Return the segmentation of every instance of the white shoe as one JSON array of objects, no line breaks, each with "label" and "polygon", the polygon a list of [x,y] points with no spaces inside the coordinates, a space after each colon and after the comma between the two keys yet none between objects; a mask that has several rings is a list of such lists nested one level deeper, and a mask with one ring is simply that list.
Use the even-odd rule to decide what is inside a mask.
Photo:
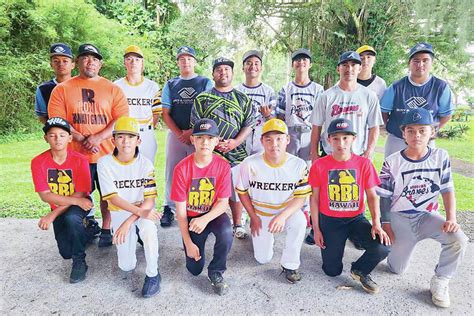
[{"label": "white shoe", "polygon": [[240,239],[245,239],[247,238],[247,234],[245,228],[240,225],[235,225],[233,228],[233,234],[235,238]]},{"label": "white shoe", "polygon": [[436,306],[446,308],[450,306],[449,287],[449,279],[444,277],[437,277],[436,275],[432,277],[430,285],[430,289],[432,296],[432,301]]}]

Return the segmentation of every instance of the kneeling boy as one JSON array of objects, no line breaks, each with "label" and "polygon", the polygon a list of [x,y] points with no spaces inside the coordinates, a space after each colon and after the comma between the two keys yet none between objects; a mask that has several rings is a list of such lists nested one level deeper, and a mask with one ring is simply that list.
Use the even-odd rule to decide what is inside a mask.
[{"label": "kneeling boy", "polygon": [[280,263],[287,280],[292,284],[302,279],[298,270],[300,263],[300,253],[306,230],[307,221],[302,209],[306,198],[311,194],[311,189],[308,183],[308,169],[305,161],[285,151],[290,141],[286,124],[280,119],[272,119],[263,124],[261,140],[264,149],[263,153],[253,155],[245,159],[240,166],[240,173],[236,188],[240,199],[249,215],[255,259],[262,264],[268,263],[273,256],[274,233],[280,233],[286,230],[286,239]]},{"label": "kneeling boy", "polygon": [[225,212],[229,206],[228,200],[231,195],[231,183],[230,164],[225,160],[212,152],[219,141],[219,131],[215,122],[209,119],[200,119],[194,126],[190,139],[196,151],[182,160],[175,167],[172,183],[171,199],[176,202],[176,213],[185,248],[186,260],[186,267],[195,277],[202,272],[205,262],[205,244],[209,234],[213,233],[216,239],[214,249],[213,258],[208,267],[208,277],[215,293],[222,295],[227,292],[228,286],[221,275],[226,269],[227,256],[232,244],[232,228],[229,217]]},{"label": "kneeling boy", "polygon": [[49,203],[51,207],[51,212],[41,218],[37,226],[46,231],[52,223],[60,255],[65,259],[72,259],[73,263],[70,278],[70,283],[76,283],[84,280],[88,267],[85,260],[85,247],[89,237],[86,231],[87,222],[86,217],[93,205],[89,197],[91,182],[89,168],[87,159],[80,154],[67,148],[68,144],[72,141],[71,129],[69,123],[61,118],[54,117],[47,120],[43,130],[45,134],[44,138],[51,148],[36,157],[31,161],[31,169],[35,190],[43,201]]},{"label": "kneeling boy", "polygon": [[[331,154],[314,162],[310,171],[309,182],[313,189],[313,194],[310,199],[313,228],[315,233],[314,237],[316,245],[320,247],[323,261],[322,269],[328,276],[337,276],[341,274],[343,267],[342,260],[347,238],[354,238],[359,241],[365,252],[358,260],[352,263],[351,276],[362,284],[363,289],[370,293],[377,293],[379,289],[378,285],[372,280],[370,273],[379,263],[387,257],[389,250],[386,245],[391,244],[387,234],[382,230],[380,222],[379,201],[376,191],[376,187],[380,182],[372,162],[368,159],[357,155],[351,152],[351,147],[356,137],[351,121],[341,118],[332,121],[328,128],[328,141],[333,150]],[[372,219],[372,227],[364,216],[365,207],[364,202],[364,191],[367,197],[368,205]]]},{"label": "kneeling boy", "polygon": [[114,153],[100,158],[97,165],[100,184],[103,198],[108,201],[111,212],[112,228],[114,232],[113,241],[117,248],[118,264],[119,268],[125,272],[132,271],[136,265],[136,258],[137,230],[143,244],[146,261],[146,275],[142,291],[143,297],[147,298],[159,294],[161,278],[158,268],[158,244],[157,229],[155,223],[160,217],[153,207],[157,196],[153,163],[137,151],[140,143],[139,132],[139,126],[136,120],[130,117],[121,117],[115,122],[112,140],[115,146]]},{"label": "kneeling boy", "polygon": [[[384,199],[388,199],[390,203],[383,203],[382,213],[382,225],[389,235],[392,242],[391,250],[387,259],[388,265],[391,271],[398,274],[403,273],[408,266],[410,258],[416,244],[423,239],[430,238],[438,241],[441,245],[441,254],[432,278],[430,287],[433,303],[440,307],[450,307],[448,283],[454,275],[463,257],[467,245],[467,238],[456,221],[456,205],[449,158],[446,150],[428,147],[428,143],[436,135],[432,117],[429,111],[423,108],[417,108],[407,113],[402,123],[402,134],[408,147],[387,157],[381,171],[380,178],[382,182],[376,192]],[[441,194],[446,212],[446,220],[438,212],[438,199]]]}]

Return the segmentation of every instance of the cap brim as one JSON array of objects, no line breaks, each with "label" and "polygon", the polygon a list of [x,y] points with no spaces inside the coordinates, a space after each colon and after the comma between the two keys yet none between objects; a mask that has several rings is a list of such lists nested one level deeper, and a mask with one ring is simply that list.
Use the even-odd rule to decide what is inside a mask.
[{"label": "cap brim", "polygon": [[262,57],[256,54],[251,54],[253,55],[246,56],[242,61],[244,64],[246,60],[252,57],[256,57],[261,61],[262,61]]},{"label": "cap brim", "polygon": [[360,60],[354,59],[345,59],[347,60],[340,61],[338,64],[338,66],[343,63],[350,61],[353,61],[359,64],[363,64],[362,63]]},{"label": "cap brim", "polygon": [[374,51],[369,49],[366,50],[362,50],[364,51],[359,52],[359,56],[360,55],[364,53],[370,53],[375,56],[378,54]]},{"label": "cap brim", "polygon": [[141,135],[138,133],[133,132],[124,130],[116,130],[115,132],[114,130],[112,134],[114,135],[119,134],[127,134],[137,136]]},{"label": "cap brim", "polygon": [[177,54],[176,59],[179,59],[179,57],[186,55],[193,57],[195,59],[197,59],[195,55],[188,52],[185,52]]},{"label": "cap brim", "polygon": [[219,137],[219,135],[213,133],[205,132],[199,132],[195,133],[192,133],[192,136],[201,136],[206,135],[214,137]]},{"label": "cap brim", "polygon": [[68,54],[60,53],[50,53],[50,57],[58,56],[62,56],[67,57],[73,59],[73,56]]},{"label": "cap brim", "polygon": [[304,53],[300,53],[298,54],[293,57],[292,56],[292,61],[293,61],[300,58],[304,57],[309,59],[312,60],[312,56],[309,55]]},{"label": "cap brim", "polygon": [[213,66],[213,70],[215,70],[215,68],[222,65],[226,65],[231,67],[233,70],[234,66],[234,63],[232,62],[220,62],[222,63],[218,63],[214,65]]},{"label": "cap brim", "polygon": [[432,50],[418,50],[420,51],[413,52],[413,53],[409,55],[409,60],[415,55],[419,53],[426,53],[430,54],[434,57],[435,54],[434,53]]},{"label": "cap brim", "polygon": [[56,127],[62,129],[70,134],[71,134],[71,130],[64,126],[60,125],[51,125],[47,127],[45,125],[43,128],[44,133],[47,134],[48,131],[52,128]]},{"label": "cap brim", "polygon": [[143,55],[140,54],[136,52],[129,52],[125,54],[124,53],[124,57],[127,57],[129,55],[134,55],[140,58],[144,58]]},{"label": "cap brim", "polygon": [[100,60],[104,59],[103,58],[100,54],[93,52],[84,52],[82,53],[77,55],[77,57],[83,56],[86,55],[92,55],[96,57]]},{"label": "cap brim", "polygon": [[335,131],[327,134],[328,136],[339,133],[352,134],[350,135],[356,136],[357,134],[356,132],[344,131]]}]

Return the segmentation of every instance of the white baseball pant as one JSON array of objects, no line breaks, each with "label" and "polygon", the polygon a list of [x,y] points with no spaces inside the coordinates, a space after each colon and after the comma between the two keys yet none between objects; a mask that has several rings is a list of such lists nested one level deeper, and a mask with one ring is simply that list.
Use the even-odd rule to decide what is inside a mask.
[{"label": "white baseball pant", "polygon": [[139,146],[139,150],[141,154],[147,158],[154,164],[155,162],[155,157],[157,149],[157,144],[155,136],[153,127],[150,125],[140,125],[140,135],[141,143]]}]

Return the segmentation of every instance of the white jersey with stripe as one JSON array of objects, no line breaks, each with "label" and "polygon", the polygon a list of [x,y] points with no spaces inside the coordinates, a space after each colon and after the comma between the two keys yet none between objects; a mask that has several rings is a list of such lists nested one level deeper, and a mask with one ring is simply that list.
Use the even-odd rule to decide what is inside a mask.
[{"label": "white jersey with stripe", "polygon": [[255,128],[263,125],[265,121],[260,111],[260,108],[265,105],[269,106],[272,110],[271,115],[275,115],[277,100],[274,90],[269,86],[263,83],[261,83],[254,87],[247,86],[241,82],[235,89],[246,94],[252,101],[253,106],[256,119]]},{"label": "white jersey with stripe", "polygon": [[[113,154],[102,157],[98,160],[97,167],[102,196],[104,200],[108,200],[117,195],[121,198],[132,204],[139,205],[143,202],[145,198],[155,198],[157,195],[153,164],[141,154],[138,154],[133,160],[127,163],[120,162]],[[123,210],[114,205],[109,201],[109,210],[114,211]]]},{"label": "white jersey with stripe", "polygon": [[430,212],[438,210],[438,198],[440,194],[454,190],[448,153],[442,149],[428,147],[428,153],[421,159],[416,161],[410,159],[404,155],[403,151],[396,152],[385,159],[380,175],[381,183],[377,189],[377,194],[382,197],[391,199],[391,212],[422,211]]},{"label": "white jersey with stripe", "polygon": [[153,114],[157,114],[161,113],[160,94],[159,85],[155,82],[149,79],[145,78],[139,84],[130,84],[126,78],[121,78],[114,82],[117,85],[121,88],[127,98],[129,109],[129,115],[137,120],[140,125],[153,125]]},{"label": "white jersey with stripe", "polygon": [[280,213],[288,204],[293,198],[306,197],[310,195],[312,190],[308,183],[308,169],[305,161],[293,155],[286,153],[286,160],[281,165],[273,165],[265,160],[263,152],[247,157],[240,165],[240,171],[235,190],[240,194],[248,194],[257,213],[264,216],[271,216]]}]

